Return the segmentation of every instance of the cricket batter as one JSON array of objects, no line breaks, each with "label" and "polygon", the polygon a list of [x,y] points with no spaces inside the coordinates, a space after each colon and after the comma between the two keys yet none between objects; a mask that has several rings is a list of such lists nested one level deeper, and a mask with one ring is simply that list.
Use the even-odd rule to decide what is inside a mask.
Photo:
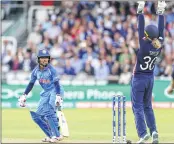
[{"label": "cricket batter", "polygon": [[[137,55],[137,59],[136,64],[134,68],[131,83],[131,95],[132,109],[134,114],[136,127],[138,135],[140,139],[137,143],[143,143],[149,139],[151,134],[152,138],[152,142],[154,143],[158,143],[158,134],[155,119],[154,113],[152,107],[152,92],[154,81],[154,77],[153,73],[155,65],[157,58],[160,54],[162,48],[162,44],[164,39],[163,30],[164,32],[164,18],[163,13],[167,4],[163,1],[164,2],[158,1],[157,15],[158,14],[159,15],[158,24],[158,28],[154,25],[149,25],[145,27],[145,22],[144,18],[143,11],[145,5],[145,1],[140,1],[137,3],[139,3],[137,11],[138,15],[138,25],[139,41],[140,47],[138,50]],[[150,131],[150,136],[147,132],[146,127],[146,123]]]},{"label": "cricket batter", "polygon": [[40,94],[40,99],[38,107],[36,111],[37,112],[30,111],[31,116],[33,120],[42,130],[46,135],[47,137],[44,141],[54,142],[62,140],[62,137],[58,129],[59,125],[58,124],[58,119],[56,114],[57,106],[61,106],[63,102],[62,96],[61,93],[61,87],[59,83],[59,78],[57,75],[56,71],[50,63],[50,56],[49,52],[45,49],[41,49],[38,53],[38,64],[34,70],[32,72],[30,81],[24,93],[18,100],[19,104],[21,107],[25,107],[26,97],[27,95],[32,89],[36,80],[38,80],[43,90]]},{"label": "cricket batter", "polygon": [[172,75],[172,79],[167,91],[168,94],[172,94],[174,87],[174,64],[173,66]]}]

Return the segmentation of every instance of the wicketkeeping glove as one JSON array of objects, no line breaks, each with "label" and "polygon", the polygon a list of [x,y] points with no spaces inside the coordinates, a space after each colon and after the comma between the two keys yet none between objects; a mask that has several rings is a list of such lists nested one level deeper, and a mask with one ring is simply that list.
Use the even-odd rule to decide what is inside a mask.
[{"label": "wicketkeeping glove", "polygon": [[145,3],[145,1],[140,1],[136,2],[138,3],[137,13],[140,14],[142,14],[144,9]]},{"label": "wicketkeeping glove", "polygon": [[18,102],[20,107],[25,107],[26,106],[25,101],[26,103],[26,95],[24,94],[18,98]]},{"label": "wicketkeeping glove", "polygon": [[61,96],[57,94],[56,97],[55,105],[58,106],[62,106],[63,100]]},{"label": "wicketkeeping glove", "polygon": [[163,14],[167,5],[165,2],[166,1],[158,1],[157,14]]}]

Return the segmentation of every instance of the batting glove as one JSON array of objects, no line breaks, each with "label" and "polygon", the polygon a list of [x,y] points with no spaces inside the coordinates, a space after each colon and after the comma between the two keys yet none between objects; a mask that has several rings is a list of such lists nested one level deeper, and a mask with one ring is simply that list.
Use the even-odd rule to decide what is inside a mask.
[{"label": "batting glove", "polygon": [[145,3],[145,1],[140,1],[136,2],[138,3],[137,13],[140,14],[142,14],[144,9]]},{"label": "batting glove", "polygon": [[18,102],[20,107],[25,107],[26,106],[25,101],[26,103],[26,95],[24,93],[23,95],[19,97]]},{"label": "batting glove", "polygon": [[164,12],[167,5],[165,2],[166,1],[158,1],[157,14],[161,14],[161,16]]},{"label": "batting glove", "polygon": [[62,97],[58,94],[57,93],[56,98],[55,105],[58,106],[62,106],[63,101]]}]

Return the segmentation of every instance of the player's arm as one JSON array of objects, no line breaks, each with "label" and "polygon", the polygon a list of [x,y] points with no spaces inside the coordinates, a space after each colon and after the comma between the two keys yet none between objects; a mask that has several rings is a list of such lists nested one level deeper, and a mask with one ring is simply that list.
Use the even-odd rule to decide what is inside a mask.
[{"label": "player's arm", "polygon": [[35,74],[35,70],[36,70],[35,68],[32,72],[30,81],[25,90],[22,96],[20,96],[18,100],[19,104],[21,107],[25,107],[26,97],[28,94],[32,89],[37,78]]},{"label": "player's arm", "polygon": [[172,79],[170,84],[167,90],[168,95],[169,94],[172,94],[174,87],[174,79]]},{"label": "player's arm", "polygon": [[163,15],[159,15],[158,24],[159,33],[159,37],[164,38],[164,16]]},{"label": "player's arm", "polygon": [[24,95],[28,95],[28,94],[32,89],[34,85],[37,78],[36,75],[35,70],[34,70],[31,75],[31,77],[30,81],[25,90]]},{"label": "player's arm", "polygon": [[61,96],[62,97],[60,94],[60,85],[59,80],[55,80],[57,81],[54,81],[55,91],[56,89],[56,94]]},{"label": "player's arm", "polygon": [[142,40],[143,42],[144,34],[145,21],[144,17],[143,12],[145,4],[145,2],[143,1],[138,1],[138,6],[137,10],[138,16],[138,26],[139,40],[140,46],[141,44]]},{"label": "player's arm", "polygon": [[172,94],[174,87],[174,69],[171,76],[172,76],[171,84],[170,82],[170,84],[167,90],[168,94]]},{"label": "player's arm", "polygon": [[171,86],[174,90],[174,69],[172,73],[172,75]]},{"label": "player's arm", "polygon": [[174,77],[171,82],[171,86],[174,90]]},{"label": "player's arm", "polygon": [[51,72],[53,80],[54,86],[55,86],[56,94],[59,95],[60,95],[60,87],[59,78],[57,73],[55,69],[52,69]]},{"label": "player's arm", "polygon": [[63,95],[62,97],[60,90],[61,92],[60,87],[59,78],[57,73],[55,69],[52,68],[51,71],[52,76],[54,85],[55,86],[56,94],[56,99],[55,103],[57,106],[61,106],[63,102]]},{"label": "player's arm", "polygon": [[158,3],[157,14],[159,15],[158,20],[158,24],[159,34],[159,38],[164,39],[164,17],[163,13],[164,13],[166,5],[165,1],[159,1]]},{"label": "player's arm", "polygon": [[144,27],[145,23],[144,16],[143,14],[139,14],[138,17],[138,29],[139,37],[139,41],[140,43],[143,39],[144,35]]}]

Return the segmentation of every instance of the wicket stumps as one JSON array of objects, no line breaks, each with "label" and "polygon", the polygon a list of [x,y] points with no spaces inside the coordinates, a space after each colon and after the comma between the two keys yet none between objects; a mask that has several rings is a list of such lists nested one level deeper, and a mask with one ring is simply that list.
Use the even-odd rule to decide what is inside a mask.
[{"label": "wicket stumps", "polygon": [[[116,143],[116,133],[118,137],[117,138],[117,142],[120,143],[126,143],[126,97],[122,95],[117,95],[115,96],[114,94],[112,104],[112,110],[113,120],[112,124],[113,130],[113,143]],[[117,113],[117,133],[116,130],[116,111]],[[122,136],[121,133],[121,129],[122,131]],[[122,137],[122,142],[121,139],[121,135]],[[117,107],[116,105],[117,102]],[[121,113],[122,110],[122,115]],[[122,101],[122,105],[121,103]],[[121,122],[122,119],[122,123]],[[121,127],[122,124],[122,128]]]}]

